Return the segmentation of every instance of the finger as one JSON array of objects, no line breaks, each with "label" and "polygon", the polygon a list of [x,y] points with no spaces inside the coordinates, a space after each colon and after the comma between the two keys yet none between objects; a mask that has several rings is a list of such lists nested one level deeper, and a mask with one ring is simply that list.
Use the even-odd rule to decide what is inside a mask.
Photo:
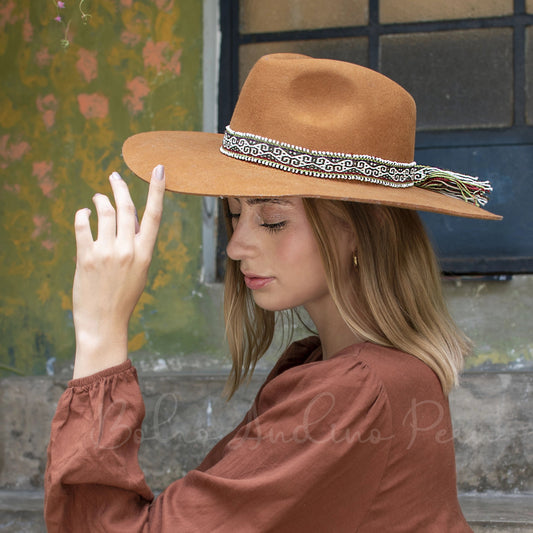
[{"label": "finger", "polygon": [[160,224],[163,207],[163,200],[165,188],[165,177],[163,165],[157,165],[154,169],[152,173],[146,207],[142,219],[140,229],[140,236],[148,251],[151,253],[155,243]]},{"label": "finger", "polygon": [[110,177],[110,182],[113,190],[117,212],[117,239],[123,243],[130,242],[135,234],[136,222],[136,211],[128,187],[126,183],[117,172],[113,172]]},{"label": "finger", "polygon": [[100,242],[110,243],[115,240],[116,230],[116,220],[115,211],[107,196],[98,193],[92,198],[95,205],[98,217],[98,232],[97,241]]},{"label": "finger", "polygon": [[89,218],[91,211],[88,207],[77,211],[75,215],[75,219],[74,223],[77,252],[78,259],[93,243],[93,239],[90,226]]}]

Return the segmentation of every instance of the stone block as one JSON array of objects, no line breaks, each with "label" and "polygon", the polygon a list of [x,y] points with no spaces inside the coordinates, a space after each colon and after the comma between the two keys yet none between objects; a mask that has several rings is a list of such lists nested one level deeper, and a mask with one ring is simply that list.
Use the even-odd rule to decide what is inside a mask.
[{"label": "stone block", "polygon": [[533,491],[533,372],[472,373],[463,375],[461,386],[451,394],[451,408],[453,416],[458,482],[459,490],[483,492],[494,490],[507,492],[518,491]]}]

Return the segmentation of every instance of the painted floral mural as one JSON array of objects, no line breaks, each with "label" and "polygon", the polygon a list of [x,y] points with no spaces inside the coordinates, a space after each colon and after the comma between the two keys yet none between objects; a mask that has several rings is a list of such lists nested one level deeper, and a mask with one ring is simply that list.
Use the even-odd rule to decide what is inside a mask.
[{"label": "painted floral mural", "polygon": [[[91,198],[96,191],[110,193],[107,177],[114,169],[120,171],[129,184],[136,203],[142,205],[148,188],[127,170],[121,158],[121,143],[134,132],[158,129],[201,129],[202,3],[195,0],[63,0],[0,0],[0,283],[0,375],[41,374],[71,360],[75,346],[71,316],[71,290],[75,254],[73,220],[76,209],[92,205]],[[147,289],[131,322],[130,349],[161,353],[190,350],[206,337],[198,306],[197,285],[200,259],[201,215],[199,198],[166,197],[165,216]]]}]

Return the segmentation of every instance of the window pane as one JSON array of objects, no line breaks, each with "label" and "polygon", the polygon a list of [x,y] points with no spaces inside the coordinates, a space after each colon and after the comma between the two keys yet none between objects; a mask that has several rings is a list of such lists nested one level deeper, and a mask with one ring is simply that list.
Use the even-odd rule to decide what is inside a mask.
[{"label": "window pane", "polygon": [[513,40],[512,28],[468,30],[385,36],[381,38],[380,70],[410,91],[418,105],[418,126],[420,130],[511,126],[512,122],[513,104],[513,81],[512,62]]},{"label": "window pane", "polygon": [[240,28],[240,33],[251,33],[274,32],[304,29],[311,29],[335,27],[359,26],[368,24],[368,0],[329,0],[326,6],[323,0],[240,0],[239,8]]},{"label": "window pane", "polygon": [[533,0],[527,0],[526,3],[526,11],[529,13],[533,13]]},{"label": "window pane", "polygon": [[490,180],[493,190],[489,197],[488,210],[503,216],[503,220],[496,223],[457,217],[446,217],[445,223],[442,215],[426,213],[422,215],[423,220],[430,224],[431,232],[441,257],[449,266],[454,265],[450,270],[458,272],[468,271],[470,260],[477,263],[476,270],[485,271],[490,262],[508,259],[526,262],[532,256],[533,248],[533,212],[528,201],[532,196],[531,175],[529,170],[533,165],[533,151],[531,145],[514,145],[502,144],[493,146],[457,147],[450,148],[440,147],[416,149],[415,159],[418,163],[433,165],[440,168],[448,168],[471,175]]},{"label": "window pane", "polygon": [[[407,0],[380,0],[380,23],[416,22],[424,21],[457,19],[500,16],[513,14],[513,0]],[[533,0],[527,0],[529,7]]]},{"label": "window pane", "polygon": [[[533,124],[533,26],[529,26],[526,30],[526,120],[528,124]],[[533,0],[531,0],[531,4]]]},{"label": "window pane", "polygon": [[347,38],[312,40],[296,41],[287,41],[267,43],[258,43],[243,45],[239,47],[239,77],[241,87],[247,75],[254,63],[263,55],[271,53],[288,52],[305,54],[313,57],[333,59],[351,62],[366,66],[368,56],[366,36],[356,38]]}]

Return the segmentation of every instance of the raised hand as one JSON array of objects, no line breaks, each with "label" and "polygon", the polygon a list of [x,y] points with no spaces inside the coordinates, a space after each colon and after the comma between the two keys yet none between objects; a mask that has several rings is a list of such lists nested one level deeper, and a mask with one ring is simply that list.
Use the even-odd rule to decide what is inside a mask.
[{"label": "raised hand", "polygon": [[74,378],[80,378],[121,363],[127,359],[127,339],[129,319],[144,289],[162,214],[164,187],[164,168],[160,165],[153,170],[145,211],[139,226],[134,205],[127,186],[118,173],[114,172],[110,177],[116,208],[116,212],[108,198],[101,194],[96,194],[93,199],[98,218],[98,236],[94,241],[89,224],[90,209],[80,209],[75,217],[75,228],[77,251],[76,269],[73,290],[73,313],[76,336],[76,355],[74,371]]}]

